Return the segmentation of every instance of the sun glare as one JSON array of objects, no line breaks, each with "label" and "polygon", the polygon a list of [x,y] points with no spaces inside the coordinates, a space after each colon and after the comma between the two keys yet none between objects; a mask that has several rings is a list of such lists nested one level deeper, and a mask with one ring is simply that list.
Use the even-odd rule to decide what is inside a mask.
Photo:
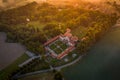
[{"label": "sun glare", "polygon": [[[31,1],[35,1],[39,2],[44,1],[58,1],[56,0],[28,0]],[[83,1],[94,2],[98,2],[103,0],[80,0]],[[80,1],[78,0],[58,0],[61,1]]]},{"label": "sun glare", "polygon": [[94,2],[99,2],[103,0],[84,0],[82,1]]}]

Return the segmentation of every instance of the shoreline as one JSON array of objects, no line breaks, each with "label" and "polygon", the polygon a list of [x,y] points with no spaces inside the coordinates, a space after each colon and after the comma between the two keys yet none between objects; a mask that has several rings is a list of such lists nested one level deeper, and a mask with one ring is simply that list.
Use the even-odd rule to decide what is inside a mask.
[{"label": "shoreline", "polygon": [[60,71],[60,70],[75,64],[76,63],[82,59],[82,57],[86,56],[84,55],[80,56],[78,58],[71,62],[57,67],[53,67],[52,69],[47,69],[33,72],[28,73],[21,75],[16,74],[16,75],[12,77],[16,79],[17,79],[25,77],[32,75],[34,75],[44,73],[53,71],[54,69],[58,71]]},{"label": "shoreline", "polygon": [[0,62],[1,66],[0,64],[0,71],[2,71],[2,70],[13,62],[19,57],[26,51],[26,48],[22,45],[18,43],[10,43],[6,42],[7,36],[5,32],[0,32],[0,60],[1,58]]}]

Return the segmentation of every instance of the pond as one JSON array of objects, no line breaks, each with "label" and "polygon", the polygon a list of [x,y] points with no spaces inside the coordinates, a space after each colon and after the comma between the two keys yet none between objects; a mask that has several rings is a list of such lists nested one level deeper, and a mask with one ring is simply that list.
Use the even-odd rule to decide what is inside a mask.
[{"label": "pond", "polygon": [[24,54],[26,50],[25,47],[18,43],[8,43],[4,41],[8,38],[7,37],[6,34],[2,32],[0,32],[0,70],[1,70],[8,66],[9,65],[19,57],[22,55],[23,55],[23,52]]}]

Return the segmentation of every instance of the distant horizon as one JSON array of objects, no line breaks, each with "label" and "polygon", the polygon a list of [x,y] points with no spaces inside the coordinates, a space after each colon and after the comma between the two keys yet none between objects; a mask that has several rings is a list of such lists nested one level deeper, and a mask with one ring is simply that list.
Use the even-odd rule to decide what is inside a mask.
[{"label": "distant horizon", "polygon": [[61,6],[68,5],[74,5],[78,3],[79,4],[83,4],[86,3],[84,4],[89,3],[96,5],[102,5],[100,4],[104,5],[102,3],[106,1],[117,1],[117,4],[119,4],[120,2],[119,0],[15,0],[17,1],[13,0],[5,0],[3,3],[3,0],[0,0],[0,11],[3,10],[14,8],[26,5],[27,4],[35,1],[35,2],[39,3],[46,2],[50,4],[57,5],[61,5],[59,6],[63,5]]},{"label": "distant horizon", "polygon": [[[87,2],[85,1],[90,2],[95,2],[108,1],[108,0],[58,0],[60,1],[56,0],[15,0],[17,1],[13,0],[0,0],[0,5],[1,7],[5,7],[10,5],[14,5],[15,4],[16,5],[21,3],[22,4],[31,2],[35,1],[39,3],[42,2],[47,2],[45,1],[52,2],[54,1],[56,3],[55,1],[60,2],[58,3],[64,2],[65,4],[66,1],[69,2],[77,2],[81,1],[85,2],[83,1]],[[110,1],[111,1],[112,0],[110,0]],[[118,0],[116,0],[116,1],[117,1]]]}]

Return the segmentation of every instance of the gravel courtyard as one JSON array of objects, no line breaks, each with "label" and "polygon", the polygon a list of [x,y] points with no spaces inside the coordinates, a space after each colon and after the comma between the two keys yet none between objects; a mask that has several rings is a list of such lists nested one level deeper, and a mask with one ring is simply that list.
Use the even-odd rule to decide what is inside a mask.
[{"label": "gravel courtyard", "polygon": [[6,38],[6,34],[2,32],[0,32],[0,70],[4,69],[6,67],[14,61],[19,57],[26,51],[25,47],[17,43],[7,43],[5,42]]}]

